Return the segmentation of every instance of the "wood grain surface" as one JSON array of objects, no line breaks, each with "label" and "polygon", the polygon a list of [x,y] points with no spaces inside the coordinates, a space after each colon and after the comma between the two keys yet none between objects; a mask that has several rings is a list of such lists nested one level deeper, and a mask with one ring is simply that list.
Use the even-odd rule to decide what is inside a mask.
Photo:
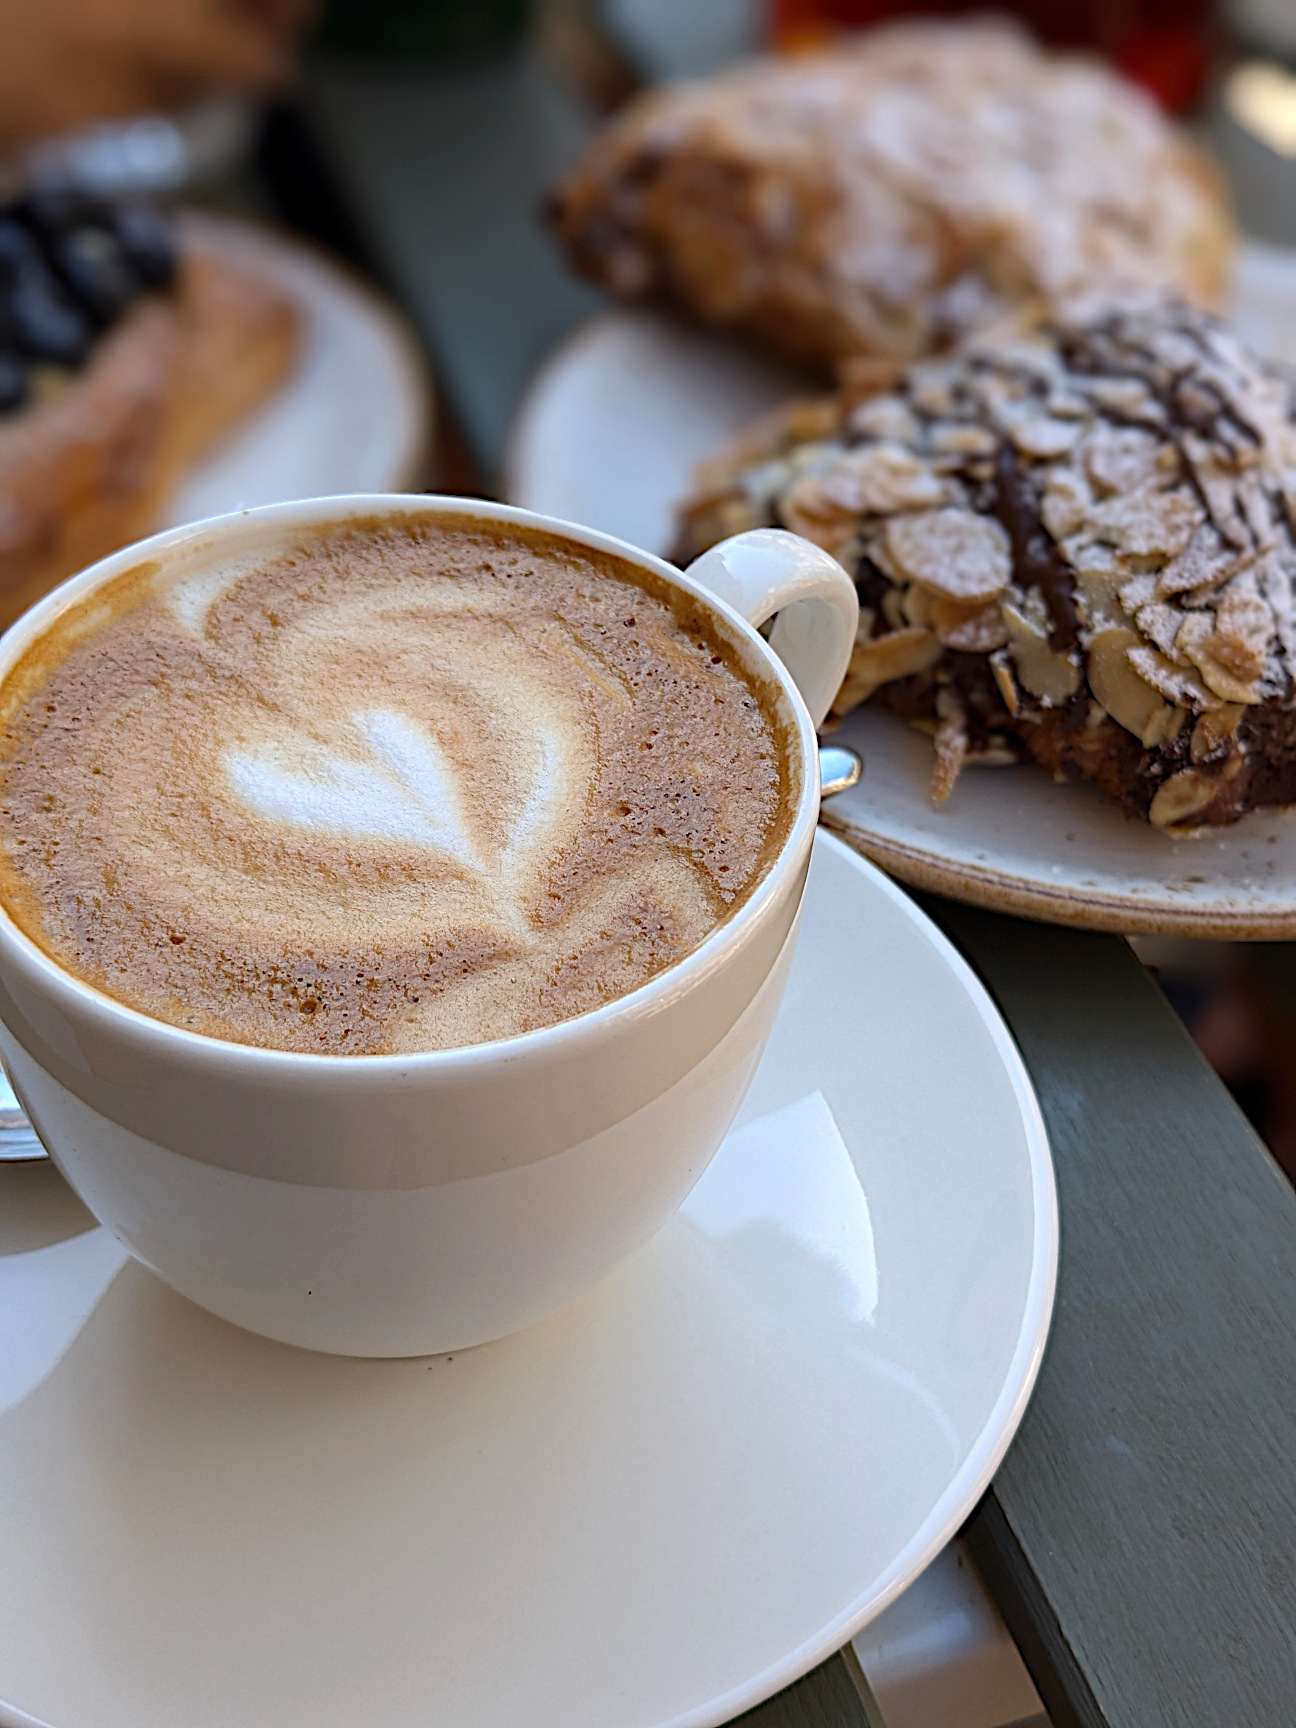
[{"label": "wood grain surface", "polygon": [[1058,1728],[1289,1728],[1296,1719],[1296,1196],[1127,945],[1118,938],[1060,931],[929,899],[925,905],[985,979],[1017,1037],[1041,1099],[1057,1166],[1061,1220],[1061,1263],[1054,1324],[1042,1371],[1023,1427],[966,1537]]},{"label": "wood grain surface", "polygon": [[734,1720],[744,1728],[885,1728],[880,1711],[849,1646],[772,1698]]}]

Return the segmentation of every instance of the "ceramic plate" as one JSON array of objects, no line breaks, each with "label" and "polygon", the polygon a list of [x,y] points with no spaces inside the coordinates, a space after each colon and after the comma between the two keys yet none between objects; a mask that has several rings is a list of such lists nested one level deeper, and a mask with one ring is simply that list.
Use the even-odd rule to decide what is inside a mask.
[{"label": "ceramic plate", "polygon": [[349,492],[403,490],[417,478],[430,430],[430,398],[424,361],[402,320],[379,298],[325,258],[270,231],[208,214],[187,213],[182,226],[186,242],[198,248],[212,249],[281,285],[298,304],[302,317],[299,357],[286,382],[197,466],[169,502],[161,527],[247,507],[289,499]]},{"label": "ceramic plate", "polygon": [[1052,1168],[1037,1106],[1019,1056],[985,991],[942,936],[899,890],[837,840],[819,835],[788,997],[737,1126],[680,1213],[647,1249],[588,1297],[527,1333],[449,1357],[368,1362],[313,1355],[243,1333],[170,1293],[90,1220],[49,1165],[0,1168],[0,1699],[4,1728],[353,1728],[700,1728],[727,1721],[826,1657],[897,1596],[953,1534],[984,1490],[1019,1421],[1041,1359],[1054,1291],[1058,1228]]},{"label": "ceramic plate", "polygon": [[[1127,818],[1091,787],[1059,787],[1036,765],[964,773],[948,805],[937,811],[929,801],[931,743],[889,714],[861,708],[832,739],[860,750],[866,765],[860,785],[827,803],[823,818],[867,855],[905,881],[981,905],[1058,922],[1128,933],[1172,933],[1227,938],[1296,938],[1296,812],[1253,813],[1235,828],[1177,841]],[[540,373],[516,421],[505,472],[510,501],[608,531],[657,552],[669,549],[674,502],[686,494],[695,461],[724,447],[753,417],[815,383],[730,341],[645,311],[613,311],[594,319],[565,344]],[[1296,253],[1250,243],[1241,252],[1234,315],[1257,349],[1296,362]]]}]

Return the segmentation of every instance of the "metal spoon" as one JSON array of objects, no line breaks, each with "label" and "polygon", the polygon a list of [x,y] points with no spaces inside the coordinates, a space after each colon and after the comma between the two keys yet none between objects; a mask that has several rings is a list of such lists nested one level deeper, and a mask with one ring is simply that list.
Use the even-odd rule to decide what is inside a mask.
[{"label": "metal spoon", "polygon": [[863,760],[856,751],[848,747],[836,745],[821,745],[819,751],[821,782],[821,797],[826,798],[851,788],[859,782],[863,771]]},{"label": "metal spoon", "polygon": [[[22,1109],[2,1068],[0,1068],[0,1162],[29,1162],[46,1158],[48,1154]],[[859,753],[845,746],[827,745],[820,747],[821,797],[826,798],[853,787],[861,778],[863,766]]]},{"label": "metal spoon", "polygon": [[5,1072],[0,1067],[0,1162],[28,1162],[45,1159],[48,1155],[16,1098]]}]

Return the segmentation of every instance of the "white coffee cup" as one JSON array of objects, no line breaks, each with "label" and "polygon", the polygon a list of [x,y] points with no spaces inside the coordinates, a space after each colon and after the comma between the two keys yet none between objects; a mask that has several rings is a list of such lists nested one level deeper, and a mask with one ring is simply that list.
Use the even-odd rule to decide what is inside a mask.
[{"label": "white coffee cup", "polygon": [[[143,1262],[186,1296],[238,1325],[293,1344],[350,1355],[393,1356],[450,1351],[501,1336],[548,1315],[584,1292],[647,1240],[679,1206],[720,1145],[760,1060],[790,965],[820,797],[815,731],[846,670],[858,618],[854,587],[839,565],[810,543],[776,529],[742,534],[704,554],[685,574],[606,535],[489,502],[368,494],[271,506],[168,531],[107,558],[45,597],[0,639],[0,680],[60,614],[105,582],[145,562],[192,571],[196,560],[275,552],[304,528],[382,514],[417,516],[447,511],[540,528],[619,555],[711,604],[782,704],[799,777],[794,816],[780,853],[750,897],[692,953],[626,996],[567,1021],[500,1042],[409,1055],[315,1056],[224,1042],[148,1018],[74,977],[49,958],[0,909],[0,1045],[17,1094],[58,1166],[94,1214]],[[752,628],[777,614],[768,645]]]}]

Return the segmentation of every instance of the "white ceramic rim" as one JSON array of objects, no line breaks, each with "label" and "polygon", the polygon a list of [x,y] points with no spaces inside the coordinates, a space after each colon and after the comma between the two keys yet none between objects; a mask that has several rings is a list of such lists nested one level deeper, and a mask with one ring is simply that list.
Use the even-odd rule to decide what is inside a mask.
[{"label": "white ceramic rim", "polygon": [[[910,918],[949,965],[988,1030],[1011,1083],[1025,1131],[1030,1171],[1034,1249],[1017,1341],[1001,1389],[976,1440],[939,1499],[878,1585],[843,1611],[816,1635],[739,1688],[654,1728],[717,1728],[777,1694],[833,1655],[896,1600],[956,1534],[990,1485],[1021,1423],[1041,1368],[1054,1308],[1059,1264],[1059,1217],[1055,1172],[1042,1113],[1022,1055],[993,999],[973,969],[934,922],[895,881],[841,839],[821,828],[815,842],[841,852]],[[11,1728],[48,1728],[16,1717]]]},{"label": "white ceramic rim", "polygon": [[0,940],[15,948],[23,966],[72,1011],[199,1064],[299,1079],[313,1087],[347,1084],[347,1076],[378,1073],[442,1072],[507,1062],[514,1068],[546,1062],[575,1042],[601,1041],[657,1014],[725,963],[729,954],[772,909],[783,890],[788,872],[809,849],[819,815],[817,739],[807,708],[789,673],[757,631],[732,607],[667,562],[611,535],[511,505],[445,494],[359,493],[289,501],[250,508],[164,530],[110,555],[59,585],[14,622],[0,639],[0,685],[29,645],[100,584],[155,556],[171,553],[245,520],[305,528],[388,512],[405,516],[454,514],[538,529],[634,563],[696,599],[727,622],[783,693],[802,753],[802,781],[797,809],[781,850],[750,897],[686,956],[626,995],[569,1019],[502,1040],[407,1054],[338,1055],[296,1052],[234,1042],[183,1029],[141,1013],[64,970],[21,930],[0,903]]},{"label": "white ceramic rim", "polygon": [[[901,1595],[950,1541],[988,1487],[1016,1433],[1032,1393],[1043,1358],[1055,1300],[1059,1254],[1059,1224],[1055,1176],[1043,1118],[1021,1054],[989,992],[947,937],[896,883],[845,843],[821,828],[814,843],[839,852],[902,912],[946,961],[986,1027],[1011,1084],[1025,1132],[1030,1175],[1034,1237],[1032,1263],[1015,1346],[1000,1391],[972,1447],[944,1491],[882,1579],[813,1636],[737,1688],[653,1728],[715,1728],[772,1697],[834,1654]],[[56,1728],[51,1724],[0,1700],[0,1728]],[[78,1728],[67,1722],[57,1728]]]}]

